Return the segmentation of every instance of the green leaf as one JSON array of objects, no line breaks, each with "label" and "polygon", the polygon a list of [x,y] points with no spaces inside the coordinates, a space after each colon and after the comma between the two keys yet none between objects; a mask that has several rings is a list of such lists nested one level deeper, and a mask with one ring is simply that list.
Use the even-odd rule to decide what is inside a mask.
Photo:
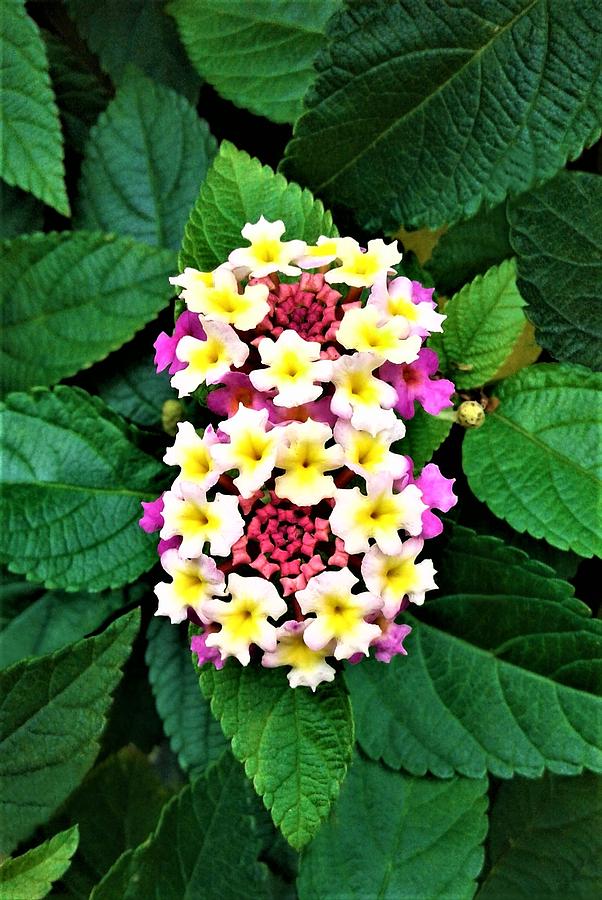
[{"label": "green leaf", "polygon": [[601,409],[598,399],[602,378],[580,367],[567,364],[539,364],[522,371],[501,383],[496,393],[500,406],[487,417],[483,427],[465,435],[463,447],[463,465],[471,489],[497,516],[505,519],[518,531],[527,531],[535,537],[544,538],[554,546],[589,557],[602,552],[602,535],[599,527],[598,504],[600,495],[599,442]]},{"label": "green leaf", "polygon": [[314,243],[320,235],[333,235],[337,234],[331,215],[311,193],[286,179],[244,152],[236,149],[231,143],[224,141],[203,185],[186,227],[179,262],[180,271],[187,265],[203,270],[212,269],[225,261],[231,251],[245,243],[240,231],[247,222],[256,222],[262,214],[269,220],[283,219],[286,226],[285,239],[301,239]]},{"label": "green leaf", "polygon": [[429,0],[376,0],[354,4],[332,20],[328,45],[316,62],[320,73],[287,150],[285,172],[320,195],[327,202],[349,206],[364,227],[394,229],[399,225],[436,227],[474,215],[482,204],[497,205],[509,194],[518,194],[549,178],[600,136],[602,121],[602,89],[599,77],[599,9],[596,0],[567,0],[561,4],[544,0],[519,0],[483,5],[483,0],[467,0],[461,4],[434,3]]},{"label": "green leaf", "polygon": [[201,673],[201,684],[204,694],[211,699],[211,710],[220,721],[224,734],[232,740],[232,752],[245,766],[245,771],[289,844],[298,850],[312,839],[338,793],[350,760],[353,742],[353,721],[348,697],[340,681],[322,685],[313,694],[307,689],[291,689],[282,669],[264,670],[239,666],[231,661],[221,670],[207,669]]},{"label": "green leaf", "polygon": [[44,30],[43,36],[48,56],[51,80],[55,93],[66,140],[79,154],[83,153],[89,130],[109,101],[109,93],[107,85],[100,80],[97,73],[82,54],[77,54],[65,43],[53,33]]},{"label": "green leaf", "polygon": [[0,673],[0,717],[2,725],[2,762],[0,766],[3,828],[2,852],[9,852],[52,814],[78,784],[96,757],[112,694],[121,676],[120,668],[126,660],[139,623],[137,610],[117,620],[101,635],[81,641],[55,653],[32,661],[21,662]]},{"label": "green leaf", "polygon": [[149,625],[146,658],[150,680],[158,712],[161,718],[173,752],[177,755],[180,766],[192,776],[202,774],[210,764],[221,756],[227,745],[220,727],[211,714],[208,702],[199,691],[198,678],[191,660],[187,628],[178,628],[163,620],[155,618]]},{"label": "green leaf", "polygon": [[506,214],[506,204],[501,204],[493,209],[483,208],[472,218],[454,225],[440,237],[433,251],[432,256],[425,264],[439,291],[448,294],[454,293],[465,284],[512,255],[512,248],[509,241],[509,229]]},{"label": "green leaf", "polygon": [[23,574],[52,588],[97,591],[126,584],[151,567],[156,559],[155,540],[138,527],[141,499],[151,499],[163,470],[159,463],[139,450],[133,442],[134,433],[99,400],[76,388],[59,386],[53,391],[42,389],[28,394],[11,394],[0,408],[4,452],[2,510],[5,526],[4,553],[11,571]]},{"label": "green leaf", "polygon": [[217,147],[206,122],[200,119],[192,106],[177,93],[142,76],[133,74],[124,81],[106,110],[91,131],[83,162],[75,217],[76,227],[109,231],[131,236],[142,242],[175,249],[179,248],[188,216]]},{"label": "green leaf", "polygon": [[253,800],[240,766],[228,753],[202,777],[187,786],[164,807],[157,829],[148,840],[137,848],[122,855],[107,875],[92,892],[90,900],[139,900],[201,897],[205,900],[246,900],[250,897],[262,900],[268,896],[267,868],[257,860],[261,850],[261,838],[256,832],[252,816]]},{"label": "green leaf", "polygon": [[602,657],[602,624],[589,618],[589,610],[572,599],[569,586],[555,579],[552,571],[495,539],[479,537],[457,526],[438,566],[444,594],[431,601],[416,614],[404,613],[404,620],[414,629],[405,643],[409,656],[394,658],[388,666],[371,659],[346,669],[360,746],[370,757],[420,776],[427,771],[444,778],[456,772],[476,778],[488,770],[501,778],[519,774],[538,778],[545,768],[559,774],[575,774],[586,768],[602,772],[602,740],[598,724],[602,711],[602,701],[581,689],[564,685],[563,667]]},{"label": "green leaf", "polygon": [[322,900],[326,898],[382,898],[414,900],[469,900],[474,896],[475,881],[483,862],[482,842],[487,832],[487,781],[456,778],[444,781],[417,779],[386,769],[360,757],[356,757],[332,814],[303,856],[298,884],[300,900]]},{"label": "green leaf", "polygon": [[57,817],[59,824],[63,821],[76,821],[79,825],[80,837],[79,846],[70,868],[63,880],[71,895],[86,900],[95,884],[99,882],[123,852],[136,846],[147,838],[157,824],[161,810],[169,796],[145,755],[133,746],[127,746],[95,767],[71,796]]},{"label": "green leaf", "polygon": [[579,363],[602,371],[602,178],[598,175],[580,172],[562,172],[549,184],[518,199],[509,205],[510,240],[518,259],[518,286],[528,305],[527,314],[535,325],[537,341],[560,360]]},{"label": "green leaf", "polygon": [[41,230],[43,223],[43,214],[41,205],[32,195],[24,192],[19,189],[10,187],[4,182],[0,180],[0,236],[2,240],[15,237],[20,234]]},{"label": "green leaf", "polygon": [[65,189],[62,140],[57,108],[48,73],[46,51],[38,27],[26,13],[24,0],[0,0],[0,17],[3,26],[0,47],[0,175],[9,185],[24,189],[66,216],[70,214],[69,203]]},{"label": "green leaf", "polygon": [[41,591],[39,598],[23,607],[0,632],[0,666],[5,667],[25,657],[40,656],[61,648],[95,630],[114,612],[126,605],[128,599],[122,591],[111,591],[92,596],[88,592],[66,593],[58,591]]},{"label": "green leaf", "polygon": [[602,786],[600,778],[588,773],[576,778],[563,778],[548,776],[538,781],[513,780],[499,787],[490,813],[489,853],[490,867],[477,896],[479,900],[527,900],[546,897],[550,900],[591,900],[602,893],[602,878],[599,862],[602,851]]},{"label": "green leaf", "polygon": [[[175,399],[176,395],[170,385],[170,376],[165,372],[157,374],[153,361],[152,353],[147,350],[152,344],[152,338],[143,350],[139,341],[135,341],[135,348],[130,344],[110,356],[94,374],[99,378],[95,382],[95,390],[105,403],[113,410],[140,426],[160,426],[163,405],[166,401]],[[132,352],[137,349],[137,356]]]},{"label": "green leaf", "polygon": [[20,237],[7,244],[0,265],[3,288],[1,300],[4,323],[0,357],[3,392],[54,383],[103,358],[127,341],[165,306],[173,292],[167,279],[176,266],[173,252],[138,244],[130,239],[94,233],[64,233]]},{"label": "green leaf", "polygon": [[516,287],[516,261],[512,259],[492,268],[483,276],[478,276],[445,304],[446,319],[442,341],[445,355],[456,385],[460,390],[481,386],[490,381],[511,354],[525,326],[524,301]]},{"label": "green leaf", "polygon": [[222,96],[240,106],[278,122],[294,122],[302,110],[302,98],[314,80],[313,62],[318,51],[325,43],[325,27],[328,20],[341,4],[340,0],[266,0],[247,0],[243,5],[229,0],[174,0],[168,6],[168,11],[176,20],[182,41],[195,68]]},{"label": "green leaf", "polygon": [[395,445],[395,450],[405,455],[409,455],[414,460],[414,473],[417,475],[426,463],[430,461],[434,453],[445,440],[449,434],[453,423],[453,419],[444,415],[434,416],[427,413],[420,406],[416,405],[414,417],[406,422],[406,433],[403,439]]},{"label": "green leaf", "polygon": [[46,897],[51,889],[53,882],[59,879],[69,867],[71,859],[78,845],[78,826],[76,825],[66,831],[62,832],[40,845],[15,858],[4,861],[0,866],[0,892],[4,900],[35,900]]},{"label": "green leaf", "polygon": [[157,81],[179,92],[195,103],[198,96],[199,79],[187,60],[180,43],[174,23],[165,11],[165,0],[105,0],[101,3],[92,3],[88,0],[67,0],[67,7],[79,30],[90,48],[99,58],[103,68],[111,77],[115,84],[120,84],[129,65],[133,65]]}]

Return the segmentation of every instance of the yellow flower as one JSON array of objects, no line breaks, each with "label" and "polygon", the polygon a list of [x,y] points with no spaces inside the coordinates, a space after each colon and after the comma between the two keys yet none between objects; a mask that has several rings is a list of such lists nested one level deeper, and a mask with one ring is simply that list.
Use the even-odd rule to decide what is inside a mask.
[{"label": "yellow flower", "polygon": [[258,350],[262,361],[268,368],[251,371],[249,377],[256,390],[269,391],[275,388],[277,393],[273,400],[275,405],[289,408],[299,406],[317,399],[322,391],[321,386],[314,383],[326,381],[330,378],[332,367],[331,360],[320,360],[321,345],[317,342],[306,341],[295,331],[288,329],[281,332],[276,341],[266,337],[261,339],[258,345]]},{"label": "yellow flower", "polygon": [[345,550],[351,554],[368,551],[372,538],[384,554],[393,555],[401,552],[402,542],[398,532],[403,528],[413,536],[422,532],[422,512],[428,507],[421,501],[422,493],[413,483],[395,495],[392,490],[392,478],[386,473],[368,481],[366,495],[362,494],[358,487],[344,490],[339,488],[335,494],[335,505],[329,521],[332,532],[344,541]]},{"label": "yellow flower", "polygon": [[294,262],[303,269],[319,268],[330,263],[337,257],[338,243],[336,238],[329,238],[325,236],[319,236],[316,246],[307,246],[302,256],[295,258]]},{"label": "yellow flower", "polygon": [[161,566],[172,578],[172,583],[162,582],[156,585],[154,590],[159,602],[155,615],[168,616],[173,624],[186,620],[188,607],[192,608],[204,622],[208,622],[204,612],[204,605],[208,599],[218,596],[223,596],[225,592],[225,585],[223,576],[212,558],[202,555],[195,559],[181,559],[177,550],[172,548],[161,554]]},{"label": "yellow flower", "polygon": [[282,242],[281,238],[285,230],[285,225],[283,221],[270,222],[262,216],[255,224],[247,223],[242,230],[242,236],[250,242],[250,246],[232,251],[229,256],[229,262],[232,266],[249,270],[249,274],[254,277],[263,277],[278,271],[290,276],[300,275],[300,268],[290,265],[291,260],[305,253],[306,243],[300,240]]},{"label": "yellow flower", "polygon": [[367,431],[373,435],[386,428],[393,427],[397,419],[392,409],[397,401],[397,394],[394,388],[372,375],[373,371],[381,365],[382,360],[371,353],[355,353],[340,357],[332,363],[331,380],[335,386],[335,391],[331,401],[331,411],[340,418],[350,421],[354,428]]},{"label": "yellow flower", "polygon": [[228,592],[231,596],[231,601],[209,600],[205,606],[206,614],[222,626],[220,632],[213,632],[206,638],[206,647],[218,647],[223,660],[234,655],[244,666],[250,663],[249,645],[255,644],[265,651],[272,651],[276,649],[277,641],[277,628],[268,621],[268,616],[276,620],[287,612],[286,602],[280,597],[275,587],[265,579],[260,577],[243,577],[232,573],[228,580]]},{"label": "yellow flower", "polygon": [[167,450],[162,460],[169,465],[176,465],[180,466],[181,471],[173,486],[183,481],[192,482],[206,490],[216,484],[220,475],[225,469],[218,465],[211,453],[211,447],[220,442],[212,426],[208,425],[202,437],[199,436],[190,422],[179,422],[175,444]]},{"label": "yellow flower", "polygon": [[349,237],[337,238],[337,256],[341,261],[341,265],[327,272],[324,277],[326,281],[332,284],[342,283],[355,287],[363,287],[372,286],[380,276],[385,276],[390,268],[401,261],[402,255],[397,249],[397,240],[388,245],[380,239],[369,241],[366,253],[362,251],[357,241]]},{"label": "yellow flower", "polygon": [[262,666],[270,668],[285,666],[290,666],[291,670],[287,674],[287,678],[291,687],[306,686],[315,691],[318,685],[323,682],[331,682],[335,676],[335,670],[324,660],[329,653],[328,649],[320,651],[311,650],[305,642],[303,636],[306,629],[309,624],[309,619],[303,622],[287,621],[277,630],[277,645],[274,651],[265,652],[262,658]]},{"label": "yellow flower", "polygon": [[238,282],[233,272],[228,267],[220,267],[213,274],[213,283],[209,285],[200,285],[194,292],[183,290],[181,297],[186,300],[189,311],[202,314],[209,319],[224,322],[243,332],[254,328],[269,312],[270,307],[267,301],[269,290],[266,284],[247,285],[244,289],[243,293],[239,293]]},{"label": "yellow flower", "polygon": [[350,470],[369,480],[386,472],[395,480],[402,477],[408,470],[408,463],[405,457],[399,453],[390,452],[391,443],[404,437],[406,430],[404,423],[396,418],[392,426],[373,435],[366,431],[357,430],[347,421],[339,419],[334,428],[334,436],[337,443],[343,448],[345,464]]},{"label": "yellow flower", "polygon": [[383,321],[381,312],[374,305],[346,310],[337,332],[337,341],[348,349],[373,353],[382,359],[398,364],[412,362],[417,359],[422,341],[418,335],[408,337],[409,327],[403,318],[394,318]]},{"label": "yellow flower", "polygon": [[335,486],[333,478],[323,473],[337,468],[343,464],[343,454],[341,448],[336,446],[325,448],[326,442],[332,438],[332,431],[328,425],[307,419],[304,423],[294,422],[287,425],[282,429],[283,438],[276,459],[276,466],[285,470],[285,474],[275,478],[275,492],[278,497],[287,499],[299,506],[313,505],[328,497],[334,496]]},{"label": "yellow flower", "polygon": [[249,354],[249,349],[230,326],[222,322],[211,321],[200,316],[201,324],[206,335],[206,340],[200,340],[190,335],[186,335],[179,340],[176,350],[177,357],[180,361],[188,363],[187,367],[174,374],[170,383],[178,392],[180,397],[188,396],[203,383],[212,384],[216,383],[230,370],[231,366],[238,367],[243,365]]},{"label": "yellow flower", "polygon": [[243,498],[247,498],[264,485],[269,478],[275,465],[277,452],[283,430],[277,428],[267,431],[268,409],[256,410],[239,404],[238,412],[220,425],[220,430],[230,436],[230,442],[212,445],[212,455],[223,471],[237,468],[239,475],[233,480]]},{"label": "yellow flower", "polygon": [[305,589],[297,592],[296,598],[304,615],[315,612],[316,618],[310,620],[304,634],[304,641],[310,649],[317,651],[322,650],[334,641],[335,645],[333,653],[336,659],[348,658],[357,653],[368,655],[370,643],[381,635],[380,626],[366,622],[365,617],[379,610],[381,606],[381,600],[369,592],[358,594],[352,594],[352,589],[359,581],[346,566],[338,571],[326,571],[310,578]]},{"label": "yellow flower", "polygon": [[175,490],[166,492],[163,496],[164,507],[162,512],[164,523],[160,533],[161,538],[166,539],[176,536],[181,536],[182,540],[179,552],[183,558],[196,558],[202,555],[205,544],[209,542],[210,554],[220,556],[228,556],[233,545],[244,533],[244,521],[238,510],[238,497],[216,493],[214,500],[208,500],[205,491],[196,485],[183,481]]},{"label": "yellow flower", "polygon": [[424,603],[425,591],[437,588],[434,578],[436,572],[431,559],[425,559],[416,565],[415,561],[423,547],[424,541],[419,538],[411,538],[404,542],[400,552],[394,556],[388,556],[382,553],[376,545],[371,547],[362,560],[361,571],[365,583],[368,588],[383,599],[383,615],[388,618],[392,618],[397,614],[405,595],[412,602],[420,605]]},{"label": "yellow flower", "polygon": [[170,284],[184,288],[180,295],[185,300],[187,296],[194,297],[197,292],[204,290],[208,287],[212,286],[214,282],[214,272],[203,272],[191,267],[186,267],[183,273],[177,275],[169,278]]}]

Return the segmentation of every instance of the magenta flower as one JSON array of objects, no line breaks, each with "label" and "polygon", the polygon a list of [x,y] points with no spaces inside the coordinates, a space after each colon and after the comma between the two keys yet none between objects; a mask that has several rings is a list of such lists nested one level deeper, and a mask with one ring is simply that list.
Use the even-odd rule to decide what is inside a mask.
[{"label": "magenta flower", "polygon": [[211,392],[207,398],[207,405],[211,411],[227,418],[232,417],[238,410],[240,404],[248,408],[259,410],[268,409],[270,421],[272,421],[272,415],[274,408],[271,399],[274,395],[275,391],[267,393],[255,390],[247,374],[236,372],[232,372],[223,376],[220,380],[221,386],[216,390]]},{"label": "magenta flower", "polygon": [[451,397],[455,390],[454,384],[450,380],[433,378],[438,368],[438,356],[432,349],[424,348],[419,351],[418,359],[412,363],[398,365],[387,362],[382,365],[378,373],[380,378],[394,387],[397,393],[397,402],[394,407],[404,419],[410,419],[415,415],[414,401],[418,401],[428,414],[436,415],[443,409],[452,405]]},{"label": "magenta flower", "polygon": [[140,501],[144,511],[143,515],[139,520],[138,524],[146,533],[152,533],[159,530],[163,527],[164,523],[162,512],[163,512],[163,493],[158,498],[150,502]]},{"label": "magenta flower", "polygon": [[410,457],[406,457],[410,466],[409,472],[395,482],[395,489],[400,490],[410,484],[415,484],[422,492],[422,501],[428,508],[422,512],[422,531],[419,537],[426,539],[438,536],[443,531],[443,525],[439,517],[431,511],[436,508],[442,512],[447,512],[456,504],[458,499],[452,490],[456,479],[449,479],[443,476],[438,466],[432,462],[425,466],[417,480],[413,476],[413,464]]},{"label": "magenta flower", "polygon": [[404,624],[397,624],[393,621],[380,619],[378,621],[382,631],[382,635],[374,642],[375,656],[378,661],[389,663],[394,656],[400,654],[407,655],[407,652],[403,646],[403,641],[412,630],[412,628]]},{"label": "magenta flower", "polygon": [[207,338],[201,325],[199,315],[186,310],[178,317],[173,334],[169,336],[166,332],[161,332],[154,343],[155,353],[154,362],[158,373],[169,367],[169,374],[173,374],[185,368],[187,363],[180,361],[175,354],[178,343],[182,337],[189,335],[201,340]]},{"label": "magenta flower", "polygon": [[212,663],[217,670],[223,668],[224,662],[221,656],[219,649],[215,647],[207,647],[206,642],[207,638],[211,632],[206,629],[203,633],[192,637],[190,648],[192,652],[197,654],[198,660],[198,665],[201,666],[206,663]]}]

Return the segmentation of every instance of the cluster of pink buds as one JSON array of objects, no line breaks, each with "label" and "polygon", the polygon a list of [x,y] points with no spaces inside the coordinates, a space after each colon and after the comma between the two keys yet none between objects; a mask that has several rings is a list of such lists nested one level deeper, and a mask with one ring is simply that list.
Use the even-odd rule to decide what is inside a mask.
[{"label": "cluster of pink buds", "polygon": [[168,368],[180,398],[210,385],[207,406],[220,420],[199,434],[190,422],[180,422],[174,444],[165,452],[165,462],[180,469],[170,489],[146,508],[140,525],[147,531],[160,530],[160,563],[170,579],[157,584],[158,612],[176,623],[190,618],[203,629],[191,642],[200,662],[221,667],[229,656],[246,666],[254,659],[266,667],[287,666],[289,684],[312,688],[335,677],[334,660],[358,660],[373,648],[376,658],[386,662],[400,652],[410,628],[394,621],[403,607],[424,602],[425,592],[436,587],[432,560],[417,561],[426,538],[439,534],[443,525],[432,510],[448,511],[455,502],[451,481],[431,463],[415,479],[412,460],[403,454],[404,419],[412,417],[416,400],[432,415],[451,404],[453,383],[436,377],[437,354],[421,345],[431,332],[440,331],[444,316],[437,312],[431,290],[396,274],[392,267],[402,259],[396,244],[372,239],[365,250],[353,239],[320,237],[314,247],[299,240],[283,241],[284,223],[261,219],[241,230],[249,246],[231,251],[228,261],[210,273],[188,268],[173,280],[186,306],[171,336],[164,333],[155,341],[157,370]]}]

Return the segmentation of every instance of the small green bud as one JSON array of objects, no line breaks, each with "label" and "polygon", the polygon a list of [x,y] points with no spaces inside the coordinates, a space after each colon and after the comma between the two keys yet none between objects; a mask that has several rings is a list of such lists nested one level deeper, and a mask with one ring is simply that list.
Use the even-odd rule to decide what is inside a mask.
[{"label": "small green bud", "polygon": [[481,427],[485,420],[485,411],[479,402],[475,400],[462,402],[457,411],[456,421],[464,428],[476,428]]},{"label": "small green bud", "polygon": [[183,405],[179,400],[169,399],[163,403],[161,416],[162,428],[169,436],[175,436],[178,422],[184,418],[185,414],[185,410]]}]

